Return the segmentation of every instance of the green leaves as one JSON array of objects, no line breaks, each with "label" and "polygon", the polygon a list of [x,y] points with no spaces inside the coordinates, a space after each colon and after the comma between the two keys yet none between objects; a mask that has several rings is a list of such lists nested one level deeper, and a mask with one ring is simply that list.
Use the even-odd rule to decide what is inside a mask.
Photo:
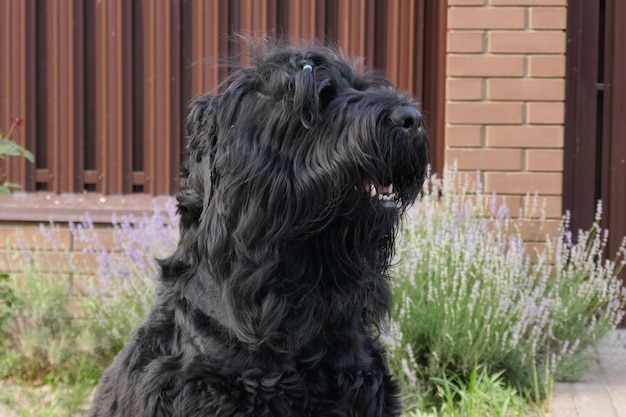
[{"label": "green leaves", "polygon": [[[7,156],[21,156],[28,160],[29,162],[34,163],[34,157],[32,153],[9,138],[15,129],[23,124],[24,119],[19,117],[12,117],[9,132],[5,137],[0,130],[0,159],[4,159]],[[20,188],[20,185],[12,182],[6,181],[2,184],[0,184],[0,194],[9,195],[11,189]]]},{"label": "green leaves", "polygon": [[0,141],[0,158],[4,159],[5,155],[7,156],[22,156],[32,163],[34,162],[34,157],[32,153],[10,139],[2,138]]},{"label": "green leaves", "polygon": [[8,195],[10,194],[10,190],[11,188],[18,189],[20,188],[20,185],[15,183],[7,182],[2,183],[4,184],[0,184],[0,194]]}]

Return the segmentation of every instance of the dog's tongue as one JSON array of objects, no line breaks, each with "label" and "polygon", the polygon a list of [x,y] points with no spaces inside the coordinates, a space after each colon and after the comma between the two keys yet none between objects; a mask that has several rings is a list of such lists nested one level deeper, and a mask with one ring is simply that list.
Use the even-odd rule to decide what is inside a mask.
[{"label": "dog's tongue", "polygon": [[371,198],[378,198],[378,200],[391,201],[395,196],[393,189],[393,183],[386,186],[377,185],[371,180],[364,182],[364,188],[365,192],[369,194]]},{"label": "dog's tongue", "polygon": [[390,184],[390,185],[382,187],[380,191],[383,194],[392,194],[393,192],[393,184]]}]

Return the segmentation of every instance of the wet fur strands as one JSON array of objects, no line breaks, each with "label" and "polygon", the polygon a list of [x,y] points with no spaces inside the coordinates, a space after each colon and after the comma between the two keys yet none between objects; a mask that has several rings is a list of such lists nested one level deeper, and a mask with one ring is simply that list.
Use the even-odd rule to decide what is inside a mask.
[{"label": "wet fur strands", "polygon": [[239,69],[228,81],[228,86],[221,94],[200,96],[193,100],[187,122],[188,152],[178,204],[181,238],[176,252],[162,261],[156,301],[144,322],[136,330],[102,378],[90,413],[91,417],[302,416],[399,416],[401,409],[399,386],[390,373],[378,332],[391,307],[391,291],[387,272],[392,256],[397,225],[405,209],[416,199],[426,175],[428,151],[420,114],[412,98],[396,90],[386,79],[372,72],[357,73],[352,63],[335,51],[319,47],[301,48],[281,47],[259,54],[252,67]]}]

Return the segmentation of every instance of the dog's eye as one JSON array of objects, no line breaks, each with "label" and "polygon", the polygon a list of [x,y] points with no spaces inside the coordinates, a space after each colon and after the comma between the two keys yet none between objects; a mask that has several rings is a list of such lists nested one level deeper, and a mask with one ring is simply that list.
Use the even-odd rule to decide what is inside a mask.
[{"label": "dog's eye", "polygon": [[322,108],[326,107],[336,96],[337,94],[335,86],[331,83],[329,83],[322,88],[319,93],[319,103]]}]

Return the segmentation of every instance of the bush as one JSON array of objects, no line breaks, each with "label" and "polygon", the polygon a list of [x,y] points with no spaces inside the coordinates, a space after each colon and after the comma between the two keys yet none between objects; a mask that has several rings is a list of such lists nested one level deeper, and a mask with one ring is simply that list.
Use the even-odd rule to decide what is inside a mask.
[{"label": "bush", "polygon": [[119,220],[114,215],[113,222],[116,231],[113,251],[103,245],[91,221],[87,218],[77,225],[70,225],[73,238],[84,245],[83,253],[92,255],[97,260],[97,270],[92,280],[86,286],[81,304],[87,311],[89,332],[93,338],[92,343],[93,349],[108,363],[126,343],[129,334],[146,316],[154,298],[155,279],[160,274],[155,260],[172,254],[176,247],[178,239],[178,221],[173,200],[168,200],[166,214],[156,208],[150,216],[144,215],[140,220],[128,215]]},{"label": "bush", "polygon": [[[68,289],[68,283],[60,279],[55,274],[47,275],[30,272],[19,281],[12,276],[12,285],[16,298],[12,316],[7,321],[4,329],[6,340],[0,368],[0,376],[9,376],[39,384],[46,382],[56,382],[60,379],[76,380],[79,372],[85,371],[84,362],[90,355],[82,349],[81,342],[82,325],[71,316],[68,308],[71,304],[71,293]],[[90,377],[94,376],[92,371]]]},{"label": "bush", "polygon": [[11,284],[9,275],[5,273],[0,273],[0,332],[0,347],[4,346],[5,341],[5,332],[8,322],[12,319],[17,302],[17,298],[13,287]]},{"label": "bush", "polygon": [[[11,277],[9,285],[13,306],[11,315],[6,317],[4,331],[8,340],[0,353],[0,377],[12,377],[31,382],[62,383],[86,382],[95,383],[103,370],[124,345],[130,333],[146,315],[154,296],[154,279],[158,274],[155,258],[172,252],[176,245],[178,229],[174,206],[171,201],[166,214],[157,210],[139,220],[132,217],[114,218],[115,238],[112,249],[104,245],[98,231],[87,216],[78,224],[70,224],[72,241],[83,248],[78,254],[60,246],[54,231],[55,225],[40,228],[42,236],[49,241],[54,249],[65,254],[63,261],[77,271],[85,271],[87,267],[78,263],[85,261],[85,255],[95,261],[95,272],[90,278],[75,274],[71,280],[59,273],[43,273],[51,269],[51,265],[38,265],[31,251],[23,250],[20,258],[25,272],[22,277]],[[67,270],[66,265],[58,265],[59,270]]]},{"label": "bush", "polygon": [[524,222],[512,220],[505,205],[498,207],[496,196],[486,196],[479,190],[469,194],[467,177],[461,182],[459,174],[449,173],[454,180],[439,181],[435,178],[429,183],[421,201],[416,204],[407,223],[398,254],[399,266],[396,270],[395,307],[389,333],[390,361],[407,388],[408,402],[423,401],[427,404],[442,405],[434,380],[446,374],[467,382],[477,368],[501,375],[504,381],[526,397],[538,400],[549,394],[555,377],[577,378],[583,369],[584,357],[597,342],[619,323],[623,315],[625,291],[616,275],[624,264],[624,246],[620,263],[603,259],[608,233],[599,228],[599,213],[590,231],[579,232],[577,243],[572,242],[567,216],[563,218],[558,237],[533,262],[526,253],[520,229],[515,226]]}]

